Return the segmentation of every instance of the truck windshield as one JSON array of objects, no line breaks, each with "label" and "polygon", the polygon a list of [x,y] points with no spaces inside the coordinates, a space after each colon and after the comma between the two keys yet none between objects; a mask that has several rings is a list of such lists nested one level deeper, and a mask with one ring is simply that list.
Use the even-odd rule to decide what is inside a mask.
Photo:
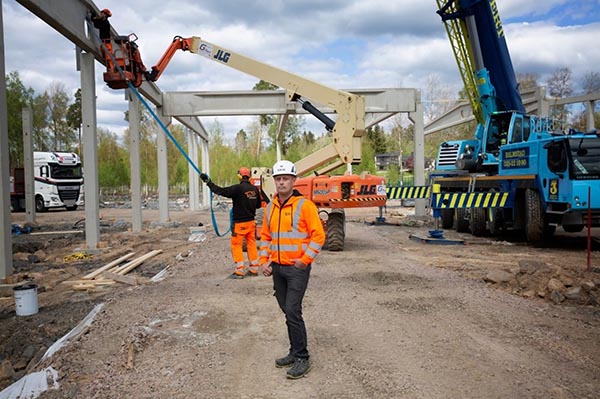
[{"label": "truck windshield", "polygon": [[600,138],[589,136],[579,138],[573,138],[569,139],[570,152],[572,161],[572,175],[575,180],[600,179]]},{"label": "truck windshield", "polygon": [[50,176],[55,179],[82,179],[82,169],[80,165],[67,165],[49,164],[50,168]]},{"label": "truck windshield", "polygon": [[485,151],[489,153],[498,153],[501,145],[507,144],[509,126],[511,121],[512,113],[504,112],[505,113],[492,114],[489,119],[489,120]]}]

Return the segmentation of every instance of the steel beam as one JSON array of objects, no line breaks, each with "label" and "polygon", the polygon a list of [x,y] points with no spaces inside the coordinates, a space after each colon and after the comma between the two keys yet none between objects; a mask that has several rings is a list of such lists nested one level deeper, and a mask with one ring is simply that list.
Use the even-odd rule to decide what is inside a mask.
[{"label": "steel beam", "polygon": [[[298,103],[286,101],[286,90],[270,90],[266,91],[240,91],[218,92],[166,92],[162,94],[163,115],[175,117],[188,116],[226,116],[304,114],[308,113]],[[415,104],[416,94],[416,89],[354,89],[346,91],[365,97],[365,113],[385,113],[414,112],[416,108]],[[329,114],[334,113],[333,109],[326,107],[318,107],[321,112]]]}]

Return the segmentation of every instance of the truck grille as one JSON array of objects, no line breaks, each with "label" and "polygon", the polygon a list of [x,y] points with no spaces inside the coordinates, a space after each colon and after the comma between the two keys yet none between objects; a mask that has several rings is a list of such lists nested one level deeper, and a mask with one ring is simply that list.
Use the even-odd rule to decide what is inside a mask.
[{"label": "truck grille", "polygon": [[438,166],[454,166],[459,154],[459,145],[449,145],[447,146],[442,146],[439,151],[438,156]]},{"label": "truck grille", "polygon": [[67,201],[77,201],[79,197],[79,186],[72,186],[74,185],[66,186],[59,186],[61,185],[57,186],[60,199],[64,202]]}]

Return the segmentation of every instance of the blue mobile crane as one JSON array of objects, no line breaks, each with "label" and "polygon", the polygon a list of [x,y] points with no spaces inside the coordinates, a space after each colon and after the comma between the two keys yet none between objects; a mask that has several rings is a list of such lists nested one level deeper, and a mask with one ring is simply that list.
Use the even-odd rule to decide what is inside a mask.
[{"label": "blue mobile crane", "polygon": [[584,133],[565,128],[565,124],[546,117],[526,114],[516,79],[495,0],[436,0],[443,21],[477,122],[474,139],[443,142],[439,148],[435,171],[430,176],[430,181],[437,186],[431,198],[433,207],[441,217],[443,229],[453,228],[462,232],[470,230],[473,235],[495,234],[507,229],[523,231],[527,240],[536,245],[543,245],[559,225],[567,232],[580,232],[585,226],[600,227],[600,136],[595,132]]}]

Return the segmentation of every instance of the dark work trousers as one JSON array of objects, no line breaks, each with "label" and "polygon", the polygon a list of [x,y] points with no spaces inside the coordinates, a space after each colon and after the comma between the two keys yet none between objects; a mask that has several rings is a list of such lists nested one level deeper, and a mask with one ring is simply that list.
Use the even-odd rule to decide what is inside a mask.
[{"label": "dark work trousers", "polygon": [[283,265],[273,262],[271,262],[275,295],[279,306],[285,315],[290,345],[290,354],[297,358],[309,358],[309,354],[307,348],[307,335],[304,321],[302,315],[302,302],[309,280],[311,264],[304,270],[288,265]]}]

